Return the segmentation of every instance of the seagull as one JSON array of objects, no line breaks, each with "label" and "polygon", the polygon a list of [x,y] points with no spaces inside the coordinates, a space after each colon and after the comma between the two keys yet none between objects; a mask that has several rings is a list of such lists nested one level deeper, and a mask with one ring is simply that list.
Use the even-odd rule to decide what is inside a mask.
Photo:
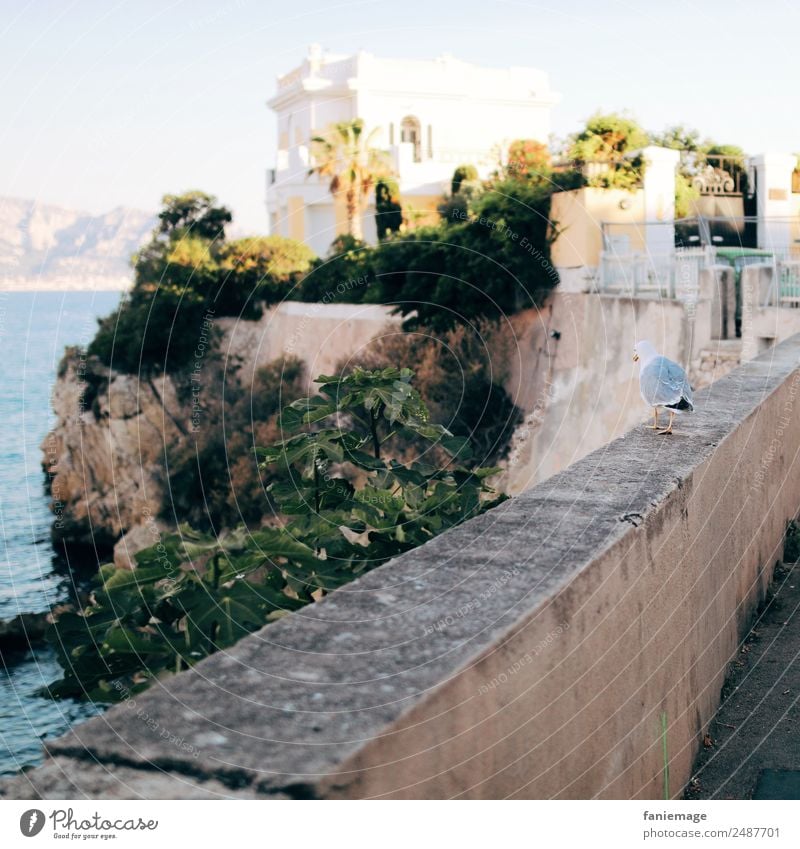
[{"label": "seagull", "polygon": [[[647,426],[661,434],[671,434],[675,414],[694,411],[692,391],[687,375],[681,366],[658,353],[649,341],[643,340],[636,344],[633,358],[634,362],[640,362],[640,389],[643,400],[654,409],[654,424]],[[669,422],[665,429],[661,429],[658,420],[659,406],[669,410]]]}]

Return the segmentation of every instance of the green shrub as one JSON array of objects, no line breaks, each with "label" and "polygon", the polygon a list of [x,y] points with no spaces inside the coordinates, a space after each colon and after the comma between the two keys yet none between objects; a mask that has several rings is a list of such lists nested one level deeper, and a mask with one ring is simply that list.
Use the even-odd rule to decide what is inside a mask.
[{"label": "green shrub", "polygon": [[338,303],[360,303],[366,298],[370,288],[375,283],[374,266],[377,253],[375,249],[349,235],[341,235],[334,241],[327,257],[316,261],[311,269],[289,297],[307,302]]},{"label": "green shrub", "polygon": [[225,240],[225,226],[232,221],[232,213],[225,207],[217,206],[216,198],[198,190],[191,190],[178,195],[166,194],[162,200],[164,207],[158,216],[159,224],[156,232],[171,238],[188,235],[208,241]]},{"label": "green shrub", "polygon": [[[203,531],[218,531],[243,523],[254,530],[274,513],[275,507],[265,488],[269,482],[269,474],[260,470],[254,447],[275,441],[280,435],[278,416],[281,405],[290,403],[302,395],[304,383],[303,363],[295,358],[276,361],[256,370],[251,381],[241,385],[236,369],[231,370],[229,362],[216,357],[207,361],[202,373],[203,382],[199,396],[203,407],[198,426],[182,443],[165,445],[165,467],[168,477],[169,502],[163,505],[163,518],[173,524],[187,523]],[[189,403],[194,384],[188,382],[181,388],[180,399]]]},{"label": "green shrub", "polygon": [[[469,440],[472,456],[466,465],[492,465],[507,454],[513,432],[522,415],[502,385],[504,364],[508,359],[509,337],[500,326],[483,323],[477,327],[461,325],[440,335],[422,331],[409,333],[396,330],[382,333],[360,352],[357,358],[341,365],[343,373],[358,366],[370,370],[382,369],[398,363],[415,363],[415,384],[433,419],[443,423],[453,434]],[[394,447],[399,456],[409,457],[431,448],[419,439]]]},{"label": "green shrub", "polygon": [[273,304],[292,297],[293,290],[311,268],[316,258],[312,250],[300,242],[275,235],[256,237],[249,237],[225,243],[220,247],[218,255],[219,268],[222,272],[219,292],[215,300],[216,309],[220,314],[239,315],[246,317],[245,312],[248,304]]},{"label": "green shrub", "polygon": [[478,179],[478,172],[475,166],[471,164],[465,164],[457,167],[454,171],[451,181],[451,194],[454,195],[458,194],[464,181],[474,181]]},{"label": "green shrub", "polygon": [[375,254],[375,269],[378,285],[370,290],[367,300],[396,305],[398,312],[407,317],[404,326],[408,329],[422,326],[440,332],[462,324],[488,319],[492,321],[543,301],[559,280],[550,260],[551,224],[549,219],[551,188],[519,181],[500,181],[483,193],[474,203],[474,210],[466,219],[444,222],[438,227],[422,228],[387,242]]},{"label": "green shrub", "polygon": [[[47,689],[52,698],[75,697],[118,702],[146,688],[156,678],[184,669],[281,615],[307,604],[385,561],[488,509],[499,501],[485,482],[497,469],[468,469],[457,462],[468,451],[464,440],[429,422],[427,411],[411,381],[411,371],[389,368],[376,372],[357,370],[343,378],[318,377],[320,396],[297,400],[282,411],[281,426],[289,437],[262,452],[263,461],[281,476],[268,489],[286,518],[284,526],[248,533],[242,529],[216,539],[187,529],[136,555],[137,568],[132,571],[102,567],[91,602],[79,613],[62,614],[51,628],[50,639],[65,673]],[[448,462],[440,467],[427,462],[398,463],[386,453],[393,438],[421,438],[447,451]]]},{"label": "green shrub", "polygon": [[552,170],[550,153],[547,146],[536,140],[524,139],[518,139],[509,145],[506,168],[506,174],[511,179],[549,179]]},{"label": "green shrub", "polygon": [[[486,319],[491,321],[544,301],[559,279],[550,261],[550,246],[555,229],[548,219],[552,192],[575,187],[582,179],[576,172],[553,174],[546,179],[526,172],[482,184],[472,178],[478,175],[473,166],[460,166],[454,174],[453,187],[458,191],[438,208],[443,221],[386,238],[374,249],[361,242],[339,238],[326,259],[317,262],[296,290],[299,299],[314,302],[362,302],[394,305],[405,318],[405,328],[425,327],[437,333]],[[514,151],[531,166],[543,162],[542,145],[520,141]]]},{"label": "green shrub", "polygon": [[588,120],[585,128],[572,137],[568,155],[579,168],[590,169],[587,178],[589,185],[604,188],[617,188],[634,189],[640,187],[645,163],[636,152],[648,144],[648,136],[638,123],[628,116],[617,113],[602,114],[598,112]]}]

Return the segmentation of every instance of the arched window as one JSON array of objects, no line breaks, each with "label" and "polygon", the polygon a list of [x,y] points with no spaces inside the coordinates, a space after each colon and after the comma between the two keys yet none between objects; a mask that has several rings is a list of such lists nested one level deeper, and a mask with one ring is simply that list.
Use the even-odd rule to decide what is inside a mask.
[{"label": "arched window", "polygon": [[413,143],[413,159],[416,163],[421,161],[421,125],[418,118],[411,116],[406,116],[401,123],[401,143]]}]

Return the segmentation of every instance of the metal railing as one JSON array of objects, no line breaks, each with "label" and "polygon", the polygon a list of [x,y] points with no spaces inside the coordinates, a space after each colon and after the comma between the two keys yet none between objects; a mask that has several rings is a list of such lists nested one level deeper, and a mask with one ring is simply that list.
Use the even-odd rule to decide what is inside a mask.
[{"label": "metal railing", "polygon": [[796,309],[800,308],[800,256],[796,253],[789,251],[784,251],[774,256],[771,263],[774,269],[772,283],[762,306],[773,306]]},{"label": "metal railing", "polygon": [[650,297],[674,299],[684,301],[689,300],[699,289],[699,271],[713,262],[713,250],[701,247],[677,248],[674,252],[661,254],[641,253],[636,252],[621,254],[613,250],[601,251],[595,288],[601,293],[637,297]]},{"label": "metal railing", "polygon": [[[596,292],[628,297],[663,298],[686,302],[696,299],[699,288],[699,275],[701,270],[731,263],[718,261],[716,249],[708,247],[676,248],[673,253],[655,254],[633,252],[620,253],[612,249],[601,251],[599,265],[594,280],[594,288]],[[794,249],[772,252],[766,256],[742,257],[743,261],[735,266],[737,287],[742,267],[753,264],[766,265],[773,267],[772,283],[761,305],[788,308],[800,308],[800,252]]]}]

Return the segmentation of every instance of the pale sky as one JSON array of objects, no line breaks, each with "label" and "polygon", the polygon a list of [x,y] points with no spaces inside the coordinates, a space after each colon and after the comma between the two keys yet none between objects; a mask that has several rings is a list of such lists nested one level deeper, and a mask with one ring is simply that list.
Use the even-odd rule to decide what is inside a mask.
[{"label": "pale sky", "polygon": [[99,213],[121,205],[156,211],[162,194],[196,187],[213,193],[234,210],[237,230],[265,232],[264,190],[266,169],[274,165],[275,121],[264,102],[274,93],[275,77],[298,64],[312,41],[341,54],[363,49],[385,57],[432,58],[444,53],[487,66],[528,65],[546,70],[563,99],[553,112],[554,132],[561,137],[575,130],[592,112],[628,109],[648,130],[682,122],[723,143],[739,144],[749,152],[800,150],[800,113],[798,109],[800,6],[781,0],[755,2],[660,0],[634,3],[567,0],[538,3],[521,0],[357,0],[325,3],[320,0],[119,0],[0,0],[0,194],[34,199]]}]

